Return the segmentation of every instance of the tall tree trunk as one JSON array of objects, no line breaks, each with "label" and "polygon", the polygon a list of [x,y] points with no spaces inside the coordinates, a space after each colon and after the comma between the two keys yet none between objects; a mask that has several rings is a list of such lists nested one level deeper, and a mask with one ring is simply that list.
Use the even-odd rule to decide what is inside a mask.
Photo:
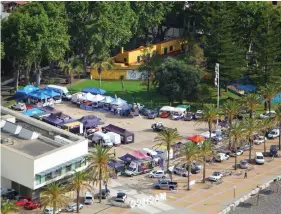
[{"label": "tall tree trunk", "polygon": [[99,203],[101,203],[102,199],[101,188],[102,190],[102,169],[100,165],[99,172]]},{"label": "tall tree trunk", "polygon": [[279,123],[279,150],[281,150],[281,120]]},{"label": "tall tree trunk", "polygon": [[266,112],[267,108],[267,101],[264,101],[264,109]]},{"label": "tall tree trunk", "polygon": [[18,89],[19,75],[19,69],[16,69],[14,73],[14,90],[17,91]]},{"label": "tall tree trunk", "polygon": [[269,114],[270,118],[271,116],[271,98],[268,102]]},{"label": "tall tree trunk", "polygon": [[251,159],[252,155],[251,156],[252,152],[252,137],[249,136],[249,143],[250,147],[249,154],[249,163],[251,163]]},{"label": "tall tree trunk", "polygon": [[57,210],[56,206],[56,202],[53,202],[53,214],[56,214],[56,208]]},{"label": "tall tree trunk", "polygon": [[[264,140],[264,155],[266,155],[266,140]],[[264,133],[264,137],[266,134],[267,133]]]},{"label": "tall tree trunk", "polygon": [[[237,170],[237,155],[235,155],[235,170]],[[237,145],[235,149],[236,154],[237,154]],[[235,144],[236,145],[236,144]]]},{"label": "tall tree trunk", "polygon": [[99,75],[99,86],[101,89],[101,72]]},{"label": "tall tree trunk", "polygon": [[80,192],[80,188],[77,188],[77,195],[76,204],[77,208],[76,212],[79,213],[79,204]]},{"label": "tall tree trunk", "polygon": [[36,74],[36,86],[39,87],[40,86],[41,78],[41,70],[39,64],[37,67],[35,64]]},{"label": "tall tree trunk", "polygon": [[169,170],[170,156],[170,145],[168,145],[167,148],[168,155],[167,160],[167,172]]},{"label": "tall tree trunk", "polygon": [[29,65],[26,67],[25,74],[25,83],[26,85],[30,84],[30,73],[31,65]]},{"label": "tall tree trunk", "polygon": [[253,117],[253,109],[250,109],[249,117],[252,119]]},{"label": "tall tree trunk", "polygon": [[203,159],[203,183],[205,183],[206,171],[206,158],[204,154]]},{"label": "tall tree trunk", "polygon": [[188,190],[190,190],[190,179],[191,165],[193,163],[190,163],[188,167]]}]

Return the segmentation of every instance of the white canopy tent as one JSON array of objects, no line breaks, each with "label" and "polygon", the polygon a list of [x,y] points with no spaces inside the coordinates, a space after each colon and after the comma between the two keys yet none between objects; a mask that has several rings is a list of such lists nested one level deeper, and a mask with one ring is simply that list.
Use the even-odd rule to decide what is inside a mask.
[{"label": "white canopy tent", "polygon": [[83,95],[78,99],[81,101],[88,101],[95,102],[95,95],[91,94],[92,93],[88,93]]},{"label": "white canopy tent", "polygon": [[165,112],[171,112],[176,108],[169,106],[163,106],[160,110],[160,111]]}]

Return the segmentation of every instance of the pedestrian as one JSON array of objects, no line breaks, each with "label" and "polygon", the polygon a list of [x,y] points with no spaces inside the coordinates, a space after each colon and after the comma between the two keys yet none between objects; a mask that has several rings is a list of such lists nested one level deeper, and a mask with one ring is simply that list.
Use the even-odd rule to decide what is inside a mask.
[{"label": "pedestrian", "polygon": [[247,171],[245,171],[244,178],[244,179],[247,178]]}]

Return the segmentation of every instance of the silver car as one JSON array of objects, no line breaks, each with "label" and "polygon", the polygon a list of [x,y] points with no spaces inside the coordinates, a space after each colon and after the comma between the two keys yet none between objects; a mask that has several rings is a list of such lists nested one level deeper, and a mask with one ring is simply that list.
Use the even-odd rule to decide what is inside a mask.
[{"label": "silver car", "polygon": [[240,163],[240,168],[245,169],[249,168],[248,167],[248,162],[245,160],[241,160]]}]

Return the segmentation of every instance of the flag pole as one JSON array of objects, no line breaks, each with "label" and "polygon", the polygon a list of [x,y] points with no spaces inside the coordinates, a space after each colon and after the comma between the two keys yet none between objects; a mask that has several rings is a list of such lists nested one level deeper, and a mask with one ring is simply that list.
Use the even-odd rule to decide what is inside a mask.
[{"label": "flag pole", "polygon": [[217,62],[216,66],[217,64],[217,77],[218,75],[217,82],[217,112],[219,108],[219,97],[220,83],[220,78],[219,69],[219,65]]}]

